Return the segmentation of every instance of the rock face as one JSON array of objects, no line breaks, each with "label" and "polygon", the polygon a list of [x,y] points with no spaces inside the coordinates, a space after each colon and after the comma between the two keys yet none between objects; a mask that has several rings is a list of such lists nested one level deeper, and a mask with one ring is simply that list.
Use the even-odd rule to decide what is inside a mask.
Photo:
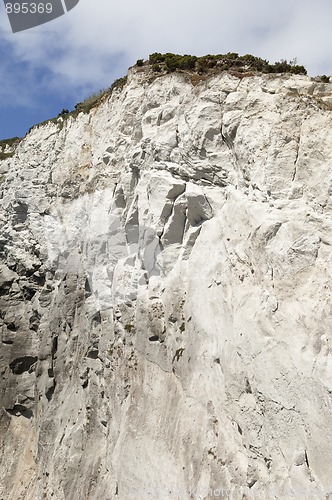
[{"label": "rock face", "polygon": [[332,499],[332,415],[331,300],[332,84],[319,84],[303,76],[253,76],[240,79],[225,73],[194,84],[183,74],[166,75],[151,81],[143,68],[130,71],[127,85],[90,112],[66,121],[34,128],[17,147],[15,155],[0,163],[1,182],[0,359],[0,491],[3,499],[109,500],[246,498],[265,499]]}]

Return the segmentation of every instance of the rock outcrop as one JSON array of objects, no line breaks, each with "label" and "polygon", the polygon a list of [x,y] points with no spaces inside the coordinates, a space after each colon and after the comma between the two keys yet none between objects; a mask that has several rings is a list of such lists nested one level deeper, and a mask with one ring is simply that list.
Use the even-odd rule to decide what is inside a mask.
[{"label": "rock outcrop", "polygon": [[150,80],[145,68],[130,70],[127,84],[87,114],[35,128],[17,145],[14,156],[0,162],[1,219],[0,320],[0,450],[1,498],[18,500],[149,499],[172,500],[225,498],[286,499],[332,499],[332,359],[331,355],[332,133],[332,84],[315,82],[306,76],[266,75],[239,78],[226,73],[196,80],[178,72]]}]

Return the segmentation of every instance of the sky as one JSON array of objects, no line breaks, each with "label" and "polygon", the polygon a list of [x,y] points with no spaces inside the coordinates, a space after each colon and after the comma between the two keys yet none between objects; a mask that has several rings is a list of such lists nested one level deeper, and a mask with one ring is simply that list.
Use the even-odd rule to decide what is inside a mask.
[{"label": "sky", "polygon": [[236,52],[243,55],[248,53],[267,59],[272,63],[281,59],[294,60],[306,67],[310,76],[323,75],[332,75],[331,31],[332,4],[330,0],[216,0],[129,0],[123,1],[101,0],[80,0],[77,6],[64,15],[46,24],[17,33],[12,33],[4,5],[0,0],[0,139],[16,136],[22,137],[35,124],[58,115],[62,109],[73,109],[75,104],[93,93],[110,86],[114,80],[126,74],[127,68],[141,58],[146,59],[152,52],[169,52],[200,55],[218,53]]}]

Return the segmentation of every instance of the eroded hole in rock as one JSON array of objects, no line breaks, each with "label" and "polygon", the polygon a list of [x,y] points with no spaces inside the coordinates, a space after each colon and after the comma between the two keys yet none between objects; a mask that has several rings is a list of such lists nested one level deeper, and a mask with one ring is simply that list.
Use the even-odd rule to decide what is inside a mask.
[{"label": "eroded hole in rock", "polygon": [[85,283],[85,298],[87,298],[91,296],[92,294],[92,292],[88,278],[86,278]]},{"label": "eroded hole in rock", "polygon": [[33,314],[30,318],[29,321],[30,329],[36,332],[37,332],[39,327],[41,315],[36,311],[35,310]]},{"label": "eroded hole in rock", "polygon": [[12,345],[14,342],[11,340],[2,340],[2,343],[6,345]]},{"label": "eroded hole in rock", "polygon": [[56,355],[58,347],[58,338],[57,336],[53,338],[52,345],[52,357],[53,359]]},{"label": "eroded hole in rock", "polygon": [[93,359],[97,359],[99,355],[99,353],[98,349],[92,349],[88,351],[87,356],[88,358]]},{"label": "eroded hole in rock", "polygon": [[306,450],[305,451],[304,455],[305,459],[305,462],[308,468],[310,468],[309,463],[308,456]]},{"label": "eroded hole in rock", "polygon": [[26,268],[24,272],[24,274],[25,276],[31,278],[35,271],[35,268],[33,267],[31,268]]},{"label": "eroded hole in rock", "polygon": [[96,325],[101,324],[101,315],[99,310],[94,316],[93,315],[92,322]]},{"label": "eroded hole in rock", "polygon": [[181,357],[182,356],[185,349],[184,348],[181,348],[177,349],[173,358],[172,362],[176,361],[178,362]]},{"label": "eroded hole in rock", "polygon": [[40,286],[44,286],[45,284],[45,276],[39,275],[35,273],[32,277],[34,282],[38,285]]},{"label": "eroded hole in rock", "polygon": [[36,290],[35,289],[26,287],[23,291],[23,296],[26,301],[31,301],[35,294],[36,294]]},{"label": "eroded hole in rock", "polygon": [[54,385],[48,389],[45,393],[45,395],[48,401],[50,401],[51,400],[55,390],[56,383],[54,381]]},{"label": "eroded hole in rock", "polygon": [[246,381],[245,381],[246,383],[245,392],[249,394],[253,393],[252,392],[252,389],[249,381],[246,377]]},{"label": "eroded hole in rock", "polygon": [[32,410],[29,409],[23,405],[17,404],[11,409],[6,409],[7,413],[8,413],[13,416],[19,417],[20,416],[30,419],[33,417],[33,413]]},{"label": "eroded hole in rock", "polygon": [[22,357],[14,359],[9,365],[9,366],[13,373],[18,375],[23,373],[27,371],[32,371],[33,366],[37,361],[37,356],[24,356],[26,357]]},{"label": "eroded hole in rock", "polygon": [[160,340],[158,335],[153,335],[149,337],[149,341],[152,342],[156,342]]},{"label": "eroded hole in rock", "polygon": [[13,222],[16,223],[25,223],[27,219],[28,215],[28,205],[24,203],[19,203],[19,204],[14,207],[13,206],[15,213]]},{"label": "eroded hole in rock", "polygon": [[7,329],[13,332],[16,332],[18,330],[18,326],[14,325],[16,324],[12,322],[6,324]]}]

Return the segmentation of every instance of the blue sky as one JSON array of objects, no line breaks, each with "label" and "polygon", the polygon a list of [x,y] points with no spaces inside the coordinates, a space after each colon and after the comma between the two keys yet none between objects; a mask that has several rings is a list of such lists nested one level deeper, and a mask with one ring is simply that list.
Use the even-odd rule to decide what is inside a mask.
[{"label": "blue sky", "polygon": [[115,79],[126,74],[127,68],[139,58],[145,58],[153,51],[197,54],[235,52],[242,54],[250,53],[273,61],[298,58],[298,63],[306,66],[310,75],[332,74],[331,35],[332,3],[328,0],[281,0],[277,2],[266,0],[185,0],[170,0],[157,3],[150,0],[115,2],[108,0],[80,0],[79,4],[67,14],[40,27],[12,34],[2,1],[0,5],[0,139],[24,135],[31,126],[48,118],[56,116],[64,108],[72,109],[76,103],[98,90],[109,87]]}]

